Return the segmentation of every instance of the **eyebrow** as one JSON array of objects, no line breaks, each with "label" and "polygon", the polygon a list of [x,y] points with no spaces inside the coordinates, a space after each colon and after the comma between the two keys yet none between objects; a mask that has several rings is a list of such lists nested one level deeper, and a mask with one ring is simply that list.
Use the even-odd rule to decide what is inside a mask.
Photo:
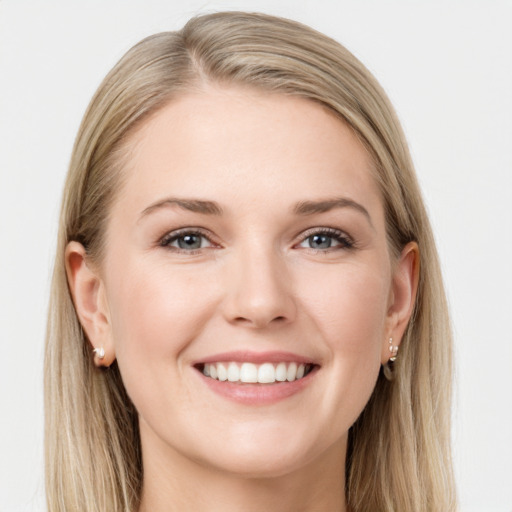
[{"label": "eyebrow", "polygon": [[373,225],[369,212],[363,205],[349,198],[341,197],[315,201],[302,201],[296,204],[293,210],[295,214],[305,216],[319,213],[323,213],[338,208],[351,208],[361,213],[365,216],[372,227]]},{"label": "eyebrow", "polygon": [[[359,203],[349,198],[339,197],[338,198],[326,199],[314,201],[300,201],[294,206],[292,210],[295,215],[306,216],[320,213],[324,213],[337,208],[351,208],[363,214],[367,219],[370,225],[373,227],[371,217],[367,209]],[[140,217],[142,218],[156,210],[167,207],[177,206],[182,209],[196,213],[219,216],[223,214],[223,210],[217,202],[206,200],[178,198],[166,198],[151,205],[143,210]]]},{"label": "eyebrow", "polygon": [[223,211],[218,203],[211,201],[192,199],[170,198],[166,198],[151,205],[142,211],[141,218],[161,208],[173,206],[177,206],[182,209],[198,213],[210,215],[222,215]]}]

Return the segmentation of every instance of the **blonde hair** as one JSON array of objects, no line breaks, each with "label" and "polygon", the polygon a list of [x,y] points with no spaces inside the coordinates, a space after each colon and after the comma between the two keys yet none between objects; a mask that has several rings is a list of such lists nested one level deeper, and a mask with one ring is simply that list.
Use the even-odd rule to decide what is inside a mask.
[{"label": "blonde hair", "polygon": [[50,511],[134,511],[138,508],[143,476],[137,414],[126,393],[116,363],[106,370],[95,368],[90,347],[78,320],[66,280],[64,253],[69,240],[81,241],[91,258],[101,262],[103,238],[111,204],[122,182],[123,142],[142,121],[173,98],[206,82],[247,85],[268,91],[298,96],[326,105],[350,126],[373,157],[376,180],[382,193],[390,250],[396,256],[409,241],[417,241],[421,254],[420,280],[414,313],[403,339],[391,382],[381,373],[370,401],[350,431],[345,490],[350,511],[455,511],[455,496],[450,454],[451,336],[448,313],[435,244],[402,130],[386,95],[368,70],[345,47],[302,24],[265,15],[234,12],[200,16],[189,21],[181,31],[156,34],[138,43],[119,62],[101,84],[85,114],[75,143],[64,193],[48,323],[45,366],[46,458],[47,503]]}]

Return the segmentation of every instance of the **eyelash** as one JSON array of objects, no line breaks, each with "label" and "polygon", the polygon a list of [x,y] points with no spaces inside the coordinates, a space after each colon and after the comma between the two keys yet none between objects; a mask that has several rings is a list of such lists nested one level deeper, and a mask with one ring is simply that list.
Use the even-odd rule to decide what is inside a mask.
[{"label": "eyelash", "polygon": [[189,250],[177,247],[172,247],[171,244],[176,241],[187,236],[197,236],[205,239],[213,246],[217,245],[212,240],[211,234],[198,228],[186,228],[168,233],[161,238],[158,245],[178,253],[182,253],[190,255],[198,254],[202,250],[211,247],[201,247],[197,249]]},{"label": "eyelash", "polygon": [[355,243],[352,238],[342,231],[334,228],[323,227],[321,228],[312,228],[301,235],[301,241],[298,245],[302,244],[315,235],[325,236],[338,242],[339,246],[330,247],[323,249],[316,249],[311,247],[306,249],[315,253],[323,253],[323,254],[338,250],[349,250],[355,248]]},{"label": "eyelash", "polygon": [[[159,240],[158,245],[178,253],[190,255],[198,254],[205,249],[220,247],[214,242],[210,233],[198,228],[185,228],[179,230],[170,232],[166,234]],[[296,247],[305,242],[313,236],[324,236],[334,240],[340,244],[337,246],[320,249],[311,247],[304,247],[307,251],[315,253],[327,253],[338,250],[349,250],[355,248],[355,244],[351,237],[342,231],[337,229],[325,227],[317,227],[302,233],[300,242],[293,246]],[[211,245],[207,247],[202,247],[190,250],[171,246],[171,244],[187,236],[196,236],[206,239]]]}]

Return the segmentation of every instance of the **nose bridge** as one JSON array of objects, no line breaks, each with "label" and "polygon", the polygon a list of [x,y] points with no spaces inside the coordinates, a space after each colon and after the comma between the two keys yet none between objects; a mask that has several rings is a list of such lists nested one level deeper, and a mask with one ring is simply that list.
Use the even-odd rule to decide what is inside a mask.
[{"label": "nose bridge", "polygon": [[228,272],[228,288],[227,307],[226,312],[230,321],[247,324],[253,327],[264,327],[272,323],[285,323],[293,319],[295,315],[295,306],[286,264],[283,256],[270,243],[262,243],[260,238],[239,246],[234,256],[233,264]]}]

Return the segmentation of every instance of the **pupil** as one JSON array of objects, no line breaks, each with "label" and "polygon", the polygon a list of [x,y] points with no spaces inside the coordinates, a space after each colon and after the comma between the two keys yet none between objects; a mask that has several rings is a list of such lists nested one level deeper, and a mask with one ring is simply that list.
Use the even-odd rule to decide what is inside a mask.
[{"label": "pupil", "polygon": [[201,237],[197,235],[185,235],[179,238],[178,241],[178,246],[183,249],[196,249],[201,247]]},{"label": "pupil", "polygon": [[331,245],[331,239],[329,236],[317,234],[310,237],[310,246],[313,248],[329,248]]}]

